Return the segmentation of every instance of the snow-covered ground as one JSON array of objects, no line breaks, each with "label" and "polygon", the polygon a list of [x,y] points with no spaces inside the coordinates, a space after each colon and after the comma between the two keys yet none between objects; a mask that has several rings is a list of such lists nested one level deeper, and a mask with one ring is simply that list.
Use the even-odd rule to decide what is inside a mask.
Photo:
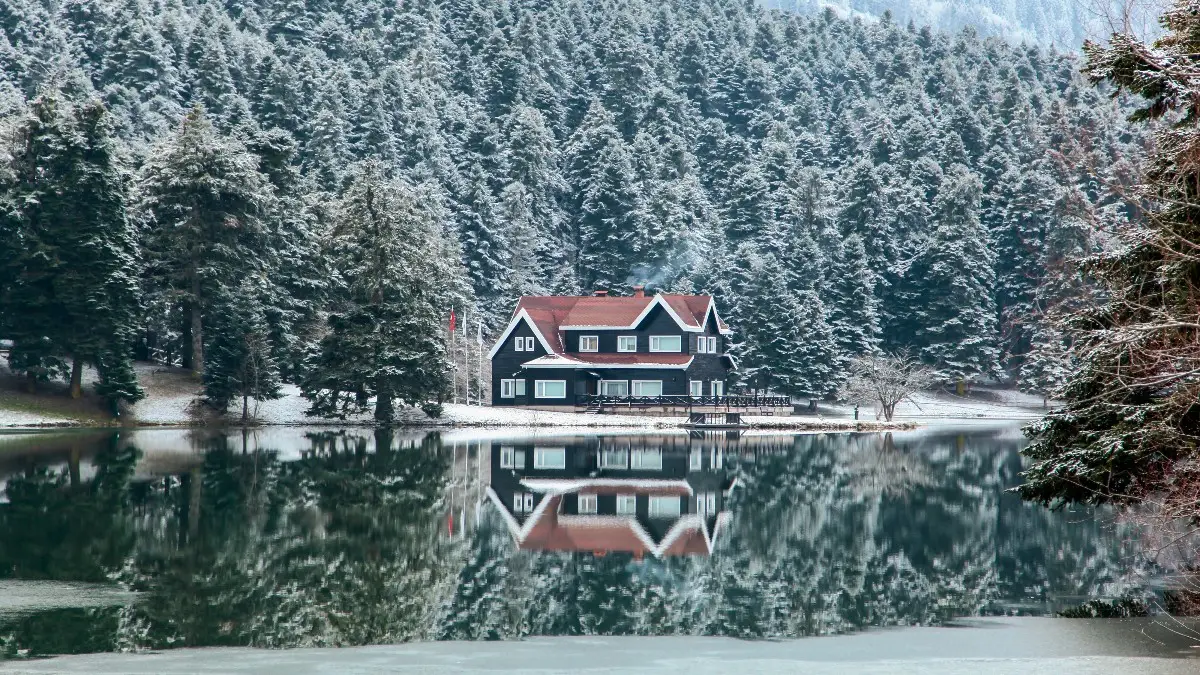
[{"label": "snow-covered ground", "polygon": [[[524,427],[660,429],[678,427],[684,418],[631,415],[600,415],[447,404],[441,417],[433,420],[417,409],[400,411],[400,422],[410,425],[452,427]],[[951,422],[1035,419],[1045,412],[1040,398],[1012,390],[978,390],[963,398],[947,392],[925,392],[898,407],[894,427]],[[127,410],[127,420],[140,425],[197,425],[239,422],[241,409],[236,407],[221,419],[199,402],[200,385],[184,370],[140,362],[136,368],[147,398]],[[0,383],[0,427],[61,426],[93,426],[105,424],[108,418],[101,403],[91,396],[75,402],[66,397],[60,385],[46,385],[38,396],[19,393],[10,381]],[[815,413],[772,417],[747,416],[743,419],[754,427],[769,429],[867,429],[882,428],[873,408],[861,406],[858,425],[853,424],[853,406],[821,404]],[[306,414],[309,405],[295,385],[285,385],[280,399],[252,404],[252,416],[257,424],[275,426],[372,424],[370,412],[351,416],[344,420],[311,417]],[[85,385],[90,384],[95,373],[85,372]]]}]

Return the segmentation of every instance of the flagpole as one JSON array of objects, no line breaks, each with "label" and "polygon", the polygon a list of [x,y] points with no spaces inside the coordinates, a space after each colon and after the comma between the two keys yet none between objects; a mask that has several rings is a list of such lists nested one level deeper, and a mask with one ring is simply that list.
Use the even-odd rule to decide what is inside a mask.
[{"label": "flagpole", "polygon": [[457,353],[457,342],[455,332],[455,315],[453,306],[452,305],[449,324],[451,343],[452,377],[452,402],[457,405],[457,382],[458,376]]}]

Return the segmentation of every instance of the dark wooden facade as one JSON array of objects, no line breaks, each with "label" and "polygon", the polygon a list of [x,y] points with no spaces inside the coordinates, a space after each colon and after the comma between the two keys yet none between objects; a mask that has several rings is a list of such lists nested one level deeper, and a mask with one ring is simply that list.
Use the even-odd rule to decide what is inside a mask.
[{"label": "dark wooden facade", "polygon": [[[629,394],[633,394],[633,381],[661,382],[661,394],[665,396],[686,396],[693,393],[690,382],[701,382],[699,395],[708,396],[728,392],[729,375],[734,363],[725,354],[729,330],[720,324],[714,312],[698,319],[704,323],[686,331],[667,310],[654,305],[637,325],[631,328],[565,328],[544,337],[554,351],[548,351],[529,320],[519,320],[495,347],[492,357],[492,405],[499,406],[579,407],[585,406],[585,397],[601,394],[601,380],[626,382]],[[565,382],[565,396],[561,398],[537,398],[537,380]],[[680,352],[651,352],[650,345],[652,336],[679,336]],[[549,355],[564,357],[561,368],[526,364]],[[584,336],[596,336],[598,344],[596,352],[580,352],[580,339]],[[636,351],[618,351],[618,340],[624,336],[636,337]],[[611,355],[626,357],[633,355],[642,363],[626,364],[601,362]],[[656,359],[680,359],[682,355],[690,358],[690,362],[659,367],[653,364]],[[532,338],[533,351],[516,351],[517,340],[524,342]],[[715,354],[702,349],[700,341],[715,338]],[[504,380],[512,380],[514,384],[506,388]],[[721,383],[718,389],[713,382]]]}]

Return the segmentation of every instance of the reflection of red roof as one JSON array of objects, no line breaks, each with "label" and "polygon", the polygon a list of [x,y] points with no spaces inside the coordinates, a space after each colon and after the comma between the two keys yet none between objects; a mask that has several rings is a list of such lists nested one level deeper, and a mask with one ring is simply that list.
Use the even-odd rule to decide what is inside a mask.
[{"label": "reflection of red roof", "polygon": [[701,331],[710,309],[714,312],[719,330],[723,333],[729,332],[729,328],[716,314],[711,295],[696,295],[659,294],[654,296],[633,297],[561,296],[526,296],[521,298],[514,312],[514,321],[499,339],[504,341],[515,325],[516,318],[523,313],[528,316],[553,353],[563,353],[561,331],[569,329],[631,329],[648,315],[651,308],[656,305],[666,310],[685,331]]},{"label": "reflection of red roof", "polygon": [[[591,515],[568,515],[559,513],[563,492],[546,495],[522,526],[512,516],[494,491],[488,487],[488,496],[502,513],[519,548],[523,550],[616,552],[628,552],[640,557],[648,553],[655,556],[682,555],[711,555],[717,535],[728,521],[729,513],[723,512],[717,515],[714,528],[710,534],[705,518],[695,514],[684,514],[676,520],[661,541],[655,542],[635,516]],[[601,492],[593,488],[589,488],[589,492]]]},{"label": "reflection of red roof", "polygon": [[674,555],[711,555],[711,550],[703,519],[694,515],[686,515],[677,520],[662,542],[656,544],[634,516],[595,516],[565,515],[558,512],[561,495],[546,498],[551,502],[518,542],[518,547],[523,550],[628,552],[640,557],[646,554],[659,556]]}]

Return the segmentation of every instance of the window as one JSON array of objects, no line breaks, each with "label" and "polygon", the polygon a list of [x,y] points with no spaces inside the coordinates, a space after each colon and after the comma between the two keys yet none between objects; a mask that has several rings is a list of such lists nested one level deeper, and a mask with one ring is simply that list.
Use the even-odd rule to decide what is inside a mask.
[{"label": "window", "polygon": [[715,514],[717,510],[716,505],[716,493],[710,492],[697,495],[697,512],[702,515],[711,515]]},{"label": "window", "polygon": [[681,336],[675,335],[673,336],[650,336],[650,341],[649,352],[680,352],[682,348]]},{"label": "window", "polygon": [[651,496],[649,499],[649,517],[678,517],[681,511],[680,498],[677,496]]},{"label": "window", "polygon": [[511,446],[502,446],[500,450],[500,468],[515,468],[515,448]]},{"label": "window", "polygon": [[630,462],[630,468],[636,470],[662,470],[662,453],[660,449],[640,449],[631,451]]},{"label": "window", "polygon": [[619,336],[618,339],[617,352],[637,352],[637,335],[628,335],[626,336]]},{"label": "window", "polygon": [[628,450],[604,450],[601,454],[601,468],[610,469],[624,469],[628,468]]},{"label": "window", "polygon": [[649,397],[662,395],[662,380],[653,381],[645,380],[634,380],[632,383],[632,395],[635,397]]},{"label": "window", "polygon": [[707,347],[706,352],[712,354],[718,354],[717,343],[717,337],[708,337],[704,340],[707,342]]},{"label": "window", "polygon": [[695,349],[696,353],[707,353],[707,339],[703,336],[697,336],[696,345]]},{"label": "window", "polygon": [[562,399],[566,397],[566,384],[565,380],[535,380],[535,397],[546,399]]},{"label": "window", "polygon": [[600,394],[606,396],[629,396],[629,382],[623,380],[619,381],[605,380],[600,381]]},{"label": "window", "polygon": [[560,447],[556,448],[543,447],[534,449],[534,469],[565,469],[566,464],[565,457],[565,448]]},{"label": "window", "polygon": [[617,514],[627,515],[636,513],[636,495],[618,495],[616,499],[616,510]]},{"label": "window", "polygon": [[519,352],[526,351],[525,346],[525,337],[517,337],[514,342],[515,344],[515,351]]},{"label": "window", "polygon": [[713,449],[710,454],[710,466],[713,470],[722,468],[723,464],[723,452],[719,449]]},{"label": "window", "polygon": [[579,337],[579,352],[598,352],[598,336],[592,335],[584,335]]},{"label": "window", "polygon": [[593,494],[579,494],[578,499],[577,512],[580,514],[593,514],[597,513],[597,495]]},{"label": "window", "polygon": [[519,513],[528,513],[533,511],[533,495],[530,493],[521,493],[519,492],[514,494],[513,502],[514,512]]},{"label": "window", "polygon": [[702,452],[699,448],[691,450],[689,458],[689,471],[698,471],[702,470]]},{"label": "window", "polygon": [[514,398],[515,380],[511,379],[502,379],[501,382],[500,398]]},{"label": "window", "polygon": [[516,396],[522,396],[522,397],[526,395],[526,381],[523,379],[516,379],[515,382],[515,392]]},{"label": "window", "polygon": [[703,395],[703,381],[689,381],[689,395],[695,397],[699,397]]},{"label": "window", "polygon": [[711,381],[711,391],[713,396],[724,396],[724,381]]}]

